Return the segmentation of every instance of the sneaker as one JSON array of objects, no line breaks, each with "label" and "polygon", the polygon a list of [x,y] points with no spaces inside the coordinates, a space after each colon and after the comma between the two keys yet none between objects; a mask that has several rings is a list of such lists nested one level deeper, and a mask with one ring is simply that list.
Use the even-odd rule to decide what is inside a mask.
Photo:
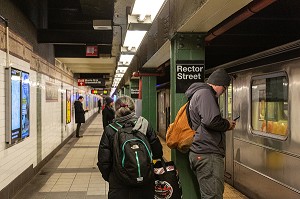
[{"label": "sneaker", "polygon": [[76,136],[76,138],[82,138],[84,136],[78,135],[80,136]]}]

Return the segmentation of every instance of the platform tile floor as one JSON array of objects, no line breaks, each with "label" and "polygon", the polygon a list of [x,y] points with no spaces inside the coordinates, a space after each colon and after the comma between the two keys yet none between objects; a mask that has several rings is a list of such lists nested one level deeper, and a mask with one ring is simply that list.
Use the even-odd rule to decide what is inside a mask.
[{"label": "platform tile floor", "polygon": [[[72,138],[41,170],[13,199],[108,199],[107,195],[109,187],[108,183],[104,181],[96,165],[98,148],[101,136],[103,131],[101,114],[100,114],[89,124],[83,125],[81,131],[83,134],[83,138]],[[225,188],[224,199],[245,199],[248,198],[244,196],[229,185],[225,183]],[[170,150],[162,139],[162,143],[164,148],[164,158],[170,161],[171,155]]]}]

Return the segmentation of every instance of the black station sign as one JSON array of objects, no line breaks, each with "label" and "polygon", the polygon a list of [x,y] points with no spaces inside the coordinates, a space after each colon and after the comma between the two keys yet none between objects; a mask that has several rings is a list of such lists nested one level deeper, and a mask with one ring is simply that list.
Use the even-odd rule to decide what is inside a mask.
[{"label": "black station sign", "polygon": [[204,73],[205,69],[204,60],[195,60],[191,61],[187,60],[177,60],[176,63],[176,93],[185,93],[185,92],[192,83],[199,82],[204,82]]},{"label": "black station sign", "polygon": [[139,88],[131,88],[131,98],[137,99],[139,94]]}]

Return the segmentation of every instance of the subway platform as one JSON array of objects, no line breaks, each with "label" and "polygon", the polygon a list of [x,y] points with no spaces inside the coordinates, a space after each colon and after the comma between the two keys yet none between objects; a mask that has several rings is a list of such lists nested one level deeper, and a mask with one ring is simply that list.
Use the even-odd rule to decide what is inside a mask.
[{"label": "subway platform", "polygon": [[[82,138],[71,138],[67,144],[45,165],[37,175],[33,177],[13,199],[91,199],[108,199],[108,194],[109,184],[103,179],[96,165],[97,161],[97,155],[99,143],[103,132],[101,114],[98,114],[90,124],[86,124],[81,127]],[[224,199],[246,199],[246,197],[227,184],[225,184]],[[171,155],[170,150],[166,145],[162,139],[163,149],[164,147],[164,158],[170,160]]]}]

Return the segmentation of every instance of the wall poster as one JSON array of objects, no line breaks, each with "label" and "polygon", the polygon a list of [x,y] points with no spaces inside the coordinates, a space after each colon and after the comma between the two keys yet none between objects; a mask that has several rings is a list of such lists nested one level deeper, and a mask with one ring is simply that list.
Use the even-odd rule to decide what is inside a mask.
[{"label": "wall poster", "polygon": [[29,73],[16,69],[12,68],[8,68],[6,71],[6,113],[6,142],[9,144],[13,144],[27,137],[29,137],[30,133],[30,119],[29,115],[30,107],[30,90]]},{"label": "wall poster", "polygon": [[70,123],[71,121],[71,92],[70,90],[66,90],[66,124]]},{"label": "wall poster", "polygon": [[21,71],[15,69],[11,69],[11,143],[14,143],[21,138]]},{"label": "wall poster", "polygon": [[22,117],[21,121],[22,127],[22,136],[21,134],[22,139],[29,136],[29,123],[30,117],[29,119],[30,103],[30,90],[29,77],[29,73],[23,72],[22,73],[22,90],[21,95],[22,93],[21,107]]},{"label": "wall poster", "polygon": [[58,102],[58,86],[54,85],[55,84],[49,83],[47,82],[45,87],[46,91],[46,102]]}]

